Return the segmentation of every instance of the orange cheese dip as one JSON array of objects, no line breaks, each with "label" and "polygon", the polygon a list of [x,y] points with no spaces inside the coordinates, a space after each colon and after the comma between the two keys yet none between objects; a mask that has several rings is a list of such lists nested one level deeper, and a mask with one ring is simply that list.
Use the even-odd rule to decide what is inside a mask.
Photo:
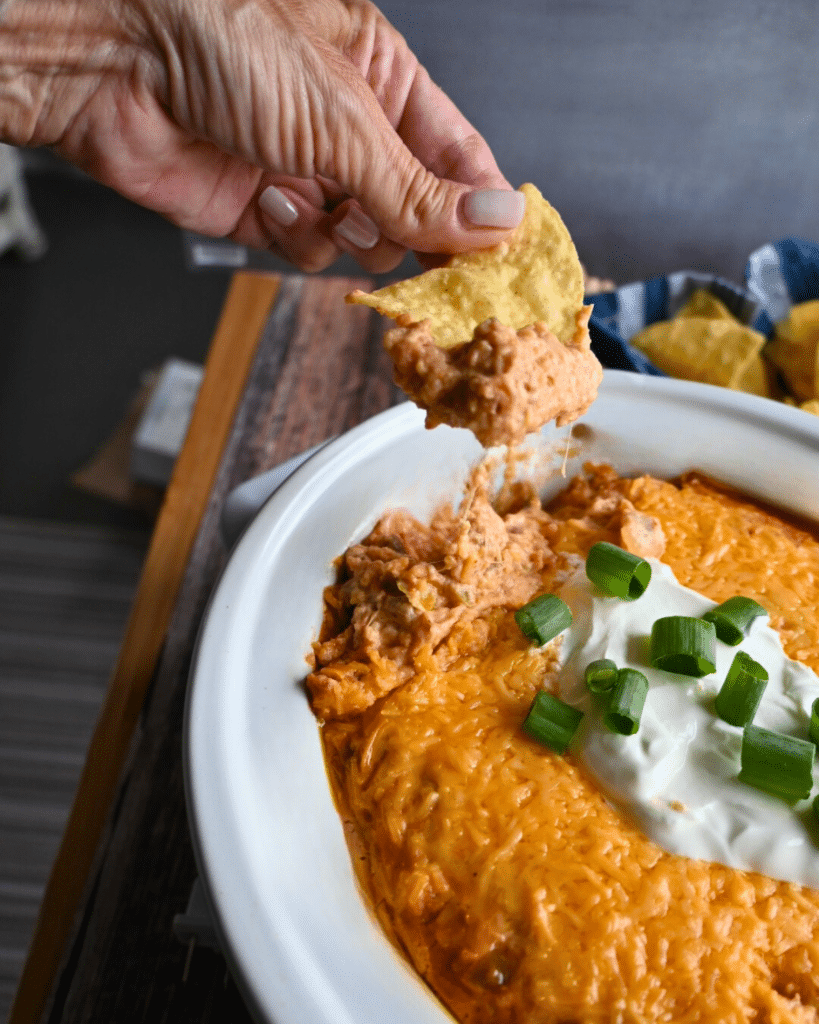
[{"label": "orange cheese dip", "polygon": [[577,313],[575,334],[564,344],[540,321],[516,331],[493,317],[475,326],[472,339],[447,348],[437,345],[429,319],[415,323],[407,313],[397,317],[397,326],[386,333],[383,344],[393,359],[395,381],[427,414],[425,423],[429,429],[441,424],[470,429],[484,447],[516,444],[551,420],[562,426],[577,419],[593,402],[602,379],[602,367],[592,351],[588,325],[592,306],[585,306]]},{"label": "orange cheese dip", "polygon": [[599,539],[612,541],[641,554],[662,555],[682,583],[718,601],[740,592],[765,605],[789,655],[819,671],[819,543],[810,532],[697,476],[670,484],[650,478],[621,479],[608,467],[591,467],[545,509],[524,486],[507,487],[492,503],[485,472],[476,474],[459,513],[442,509],[427,527],[400,511],[388,515],[342,559],[339,582],[327,590],[325,626],[308,686],[322,732],[329,774],[361,886],[387,933],[461,1024],[703,1024],[804,1024],[819,1020],[819,891],[667,853],[614,811],[573,757],[554,755],[528,738],[519,728],[538,688],[554,688],[559,639],[540,650],[529,645],[513,621],[513,610],[539,591],[553,591]]}]

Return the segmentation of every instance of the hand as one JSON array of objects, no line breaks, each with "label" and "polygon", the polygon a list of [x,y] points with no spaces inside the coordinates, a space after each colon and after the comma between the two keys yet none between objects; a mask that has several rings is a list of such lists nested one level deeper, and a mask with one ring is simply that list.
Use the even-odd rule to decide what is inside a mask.
[{"label": "hand", "polygon": [[486,247],[501,241],[522,218],[523,200],[502,176],[485,141],[433,83],[400,36],[368,0],[7,0],[0,16],[0,138],[19,145],[49,145],[103,183],[183,227],[277,252],[305,271],[328,267],[344,248],[371,272],[386,272],[399,263],[407,249],[436,254]]}]

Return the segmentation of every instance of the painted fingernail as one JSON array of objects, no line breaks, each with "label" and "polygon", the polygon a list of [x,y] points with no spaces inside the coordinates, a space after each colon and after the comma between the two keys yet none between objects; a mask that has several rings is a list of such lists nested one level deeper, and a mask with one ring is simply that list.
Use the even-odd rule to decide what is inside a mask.
[{"label": "painted fingernail", "polygon": [[353,205],[334,229],[341,237],[354,246],[360,249],[372,249],[379,240],[380,234],[376,224],[362,211]]},{"label": "painted fingernail", "polygon": [[501,189],[486,189],[466,193],[462,201],[464,217],[474,226],[504,228],[513,228],[519,224],[523,216],[525,208],[525,197],[521,192]]},{"label": "painted fingernail", "polygon": [[260,194],[258,202],[261,208],[275,222],[284,227],[292,226],[298,218],[298,212],[296,208],[279,189],[274,186],[269,186]]}]

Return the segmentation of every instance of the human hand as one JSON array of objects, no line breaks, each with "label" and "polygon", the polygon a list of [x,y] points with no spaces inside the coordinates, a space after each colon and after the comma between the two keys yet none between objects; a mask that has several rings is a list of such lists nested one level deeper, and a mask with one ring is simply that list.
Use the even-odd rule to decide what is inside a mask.
[{"label": "human hand", "polygon": [[303,270],[323,270],[345,248],[370,272],[386,272],[399,263],[407,249],[436,254],[486,247],[502,240],[523,216],[523,199],[502,176],[485,141],[427,75],[399,35],[368,0],[6,0],[0,22],[0,138],[19,145],[49,145],[102,182],[186,228],[275,251]]}]

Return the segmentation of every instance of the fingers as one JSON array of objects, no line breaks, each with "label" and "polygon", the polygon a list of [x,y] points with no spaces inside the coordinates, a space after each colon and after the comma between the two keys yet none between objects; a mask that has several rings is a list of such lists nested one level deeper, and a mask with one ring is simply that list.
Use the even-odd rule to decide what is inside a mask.
[{"label": "fingers", "polygon": [[[386,273],[399,264],[407,251],[381,235],[377,227],[355,202],[348,200],[341,203],[330,213],[324,210],[326,191],[315,181],[279,177],[270,182],[267,178],[257,201],[260,214],[256,221],[258,228],[249,239],[247,226],[243,232],[245,241],[258,247],[268,247],[304,272],[321,271],[332,265],[343,251],[350,253],[364,269],[372,273]],[[337,191],[331,188],[330,193],[335,198]]]},{"label": "fingers", "polygon": [[426,70],[417,64],[397,127],[398,133],[414,156],[437,176],[466,184],[476,188],[508,189],[512,187],[500,171],[489,146],[480,134],[468,121],[452,101],[430,78]]},{"label": "fingers", "polygon": [[261,212],[261,221],[265,234],[265,244],[303,272],[316,272],[328,268],[339,257],[339,249],[326,229],[326,214],[307,200],[296,189],[270,184],[258,196],[258,206]]},{"label": "fingers", "polygon": [[[524,196],[511,190],[498,168],[485,141],[422,69],[396,32],[385,32],[382,40],[367,47],[370,69],[332,61],[332,96],[326,97],[330,136],[323,151],[332,154],[332,166],[318,168],[355,199],[383,234],[401,247],[429,253],[449,253],[491,246],[503,240],[523,217]],[[392,46],[392,57],[383,55]]]},{"label": "fingers", "polygon": [[362,208],[385,235],[401,246],[423,252],[448,253],[488,247],[501,242],[522,219],[525,204],[522,194],[505,188],[471,189],[467,185],[441,178],[421,163],[392,129],[381,112],[373,112],[368,121],[354,116],[341,128],[348,137],[339,142],[347,151],[346,177],[338,176],[339,184],[358,200]]},{"label": "fingers", "polygon": [[334,212],[333,235],[339,247],[352,255],[362,267],[371,273],[379,274],[391,271],[400,263],[406,254],[406,247],[397,244],[381,234],[377,226],[362,210],[357,202],[349,200],[337,208]]}]

